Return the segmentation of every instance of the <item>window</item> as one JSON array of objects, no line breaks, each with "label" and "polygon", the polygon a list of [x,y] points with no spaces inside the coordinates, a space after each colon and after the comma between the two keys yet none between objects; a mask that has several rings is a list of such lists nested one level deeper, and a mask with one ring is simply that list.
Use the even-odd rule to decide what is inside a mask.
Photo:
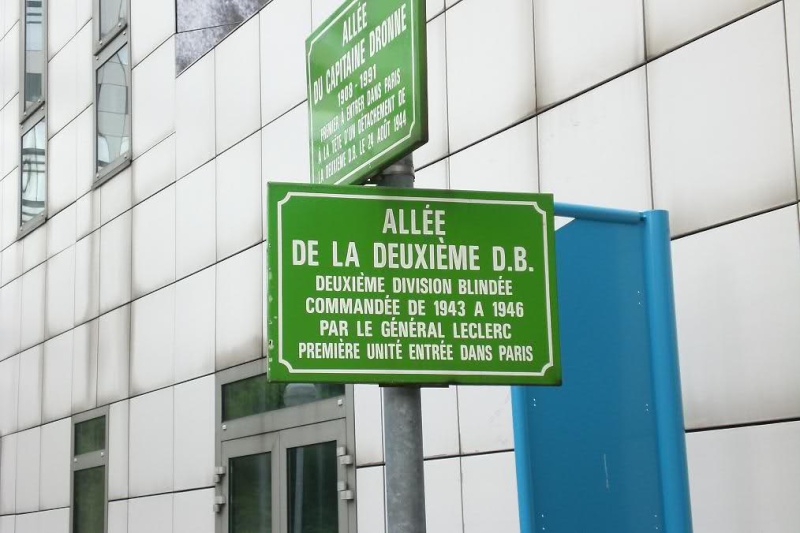
[{"label": "window", "polygon": [[264,533],[344,533],[355,530],[355,512],[352,501],[355,479],[354,465],[348,450],[354,439],[352,424],[352,387],[333,384],[276,384],[267,382],[264,360],[218,373],[217,418],[219,425],[217,451],[219,531],[230,533],[257,532]]},{"label": "window", "polygon": [[21,107],[21,126],[20,193],[18,226],[20,238],[43,223],[46,218],[47,165],[46,150],[47,139],[46,132],[45,100],[47,63],[46,56],[46,0],[25,0],[21,38]]},{"label": "window", "polygon": [[96,63],[95,80],[95,186],[99,185],[128,166],[131,158],[131,74],[128,32],[129,7],[128,0],[94,0],[94,30]]},{"label": "window", "polygon": [[108,455],[106,451],[107,446],[108,408],[103,408],[79,415],[73,418],[72,456],[73,456],[72,480],[71,533],[105,533],[107,494],[106,482],[107,476]]}]

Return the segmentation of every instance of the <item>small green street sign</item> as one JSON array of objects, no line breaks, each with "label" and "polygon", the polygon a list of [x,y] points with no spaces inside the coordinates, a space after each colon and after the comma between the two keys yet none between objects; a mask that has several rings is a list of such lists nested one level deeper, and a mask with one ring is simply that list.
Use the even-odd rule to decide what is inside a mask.
[{"label": "small green street sign", "polygon": [[309,103],[311,178],[312,183],[347,184],[362,182],[426,142],[428,135],[427,113],[425,0],[347,0],[306,39],[307,78]]},{"label": "small green street sign", "polygon": [[268,292],[267,296],[268,374],[272,382],[539,384],[556,385],[561,383],[555,268],[552,195],[445,191],[269,183],[268,188]]}]

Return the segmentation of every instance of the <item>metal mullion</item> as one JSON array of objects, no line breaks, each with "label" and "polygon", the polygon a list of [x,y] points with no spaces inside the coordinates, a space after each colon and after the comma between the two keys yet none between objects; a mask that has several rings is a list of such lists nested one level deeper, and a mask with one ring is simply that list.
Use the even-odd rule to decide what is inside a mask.
[{"label": "metal mullion", "polygon": [[346,418],[346,409],[338,402],[343,401],[343,397],[334,397],[293,407],[274,410],[229,421],[223,422],[224,429],[220,432],[220,440],[225,441],[262,433],[285,430],[294,427],[323,423],[327,421]]},{"label": "metal mullion", "polygon": [[107,459],[105,453],[105,449],[80,455],[73,458],[72,470],[75,471],[93,468],[107,465]]}]

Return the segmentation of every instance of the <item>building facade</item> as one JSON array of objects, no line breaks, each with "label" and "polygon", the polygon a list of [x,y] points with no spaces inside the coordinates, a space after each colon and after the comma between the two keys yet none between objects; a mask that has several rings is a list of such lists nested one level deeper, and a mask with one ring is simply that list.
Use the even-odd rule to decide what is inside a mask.
[{"label": "building facade", "polygon": [[[232,533],[248,531],[384,533],[384,471],[381,390],[378,386],[269,386],[264,379],[265,187],[271,181],[309,182],[308,133],[304,40],[339,5],[339,0],[0,0],[0,533]],[[418,188],[553,192],[557,201],[636,210],[670,210],[683,399],[694,529],[697,533],[786,533],[800,530],[800,179],[800,0],[609,0],[427,0],[429,142],[414,153]],[[456,386],[422,391],[428,532],[433,533],[519,532],[510,392],[507,387]]]}]

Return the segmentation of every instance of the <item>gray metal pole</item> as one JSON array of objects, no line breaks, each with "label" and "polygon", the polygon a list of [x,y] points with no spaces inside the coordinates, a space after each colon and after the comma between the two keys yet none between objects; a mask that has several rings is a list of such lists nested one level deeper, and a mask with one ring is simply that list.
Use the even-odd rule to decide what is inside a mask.
[{"label": "gray metal pole", "polygon": [[[412,386],[384,386],[383,391],[383,408],[385,443],[387,524],[389,533],[426,533],[421,401],[420,388]],[[414,179],[413,157],[409,155],[387,168],[381,175],[378,186],[413,188]]]}]

